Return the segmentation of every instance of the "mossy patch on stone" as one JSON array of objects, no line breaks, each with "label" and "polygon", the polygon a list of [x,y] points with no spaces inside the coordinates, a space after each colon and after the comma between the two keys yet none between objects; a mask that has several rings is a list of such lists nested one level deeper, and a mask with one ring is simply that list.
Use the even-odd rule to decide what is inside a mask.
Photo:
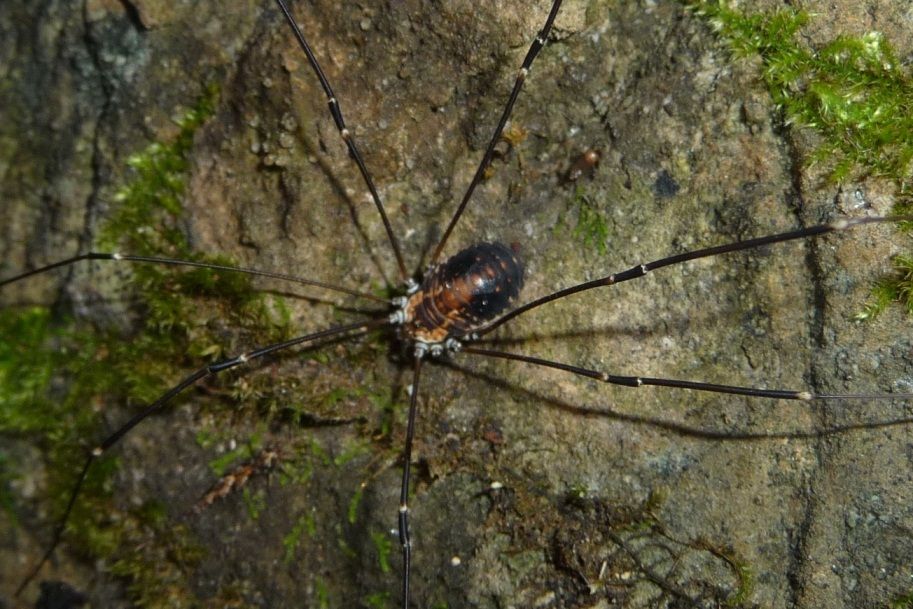
[{"label": "mossy patch on stone", "polygon": [[[288,333],[288,317],[282,305],[255,292],[246,277],[200,269],[184,271],[152,264],[136,264],[130,268],[130,300],[137,303],[136,335],[126,338],[120,329],[59,316],[49,306],[0,310],[0,429],[5,434],[33,438],[44,450],[47,481],[43,492],[52,500],[51,517],[58,518],[63,512],[85,456],[86,444],[98,441],[98,411],[110,404],[149,404],[178,381],[190,358],[212,359],[223,355],[219,347],[219,327],[209,322],[214,318],[270,340],[279,340]],[[197,602],[187,590],[186,575],[201,556],[201,549],[193,542],[186,528],[168,522],[161,507],[150,501],[136,508],[120,509],[113,502],[111,479],[118,461],[108,455],[93,464],[68,521],[65,539],[85,556],[110,561],[112,573],[126,578],[129,594],[138,607],[197,607]],[[129,160],[135,175],[118,193],[116,210],[102,229],[98,244],[106,250],[146,256],[162,256],[224,264],[232,261],[195,254],[177,224],[194,135],[213,112],[219,92],[213,89],[177,120],[178,134],[172,141],[152,143]],[[222,591],[208,602],[229,602],[234,593]],[[250,497],[249,510],[259,510],[257,497]],[[158,541],[150,546],[144,541],[154,537]],[[231,462],[239,456],[229,452]]]},{"label": "mossy patch on stone", "polygon": [[[760,61],[760,75],[787,124],[793,123],[811,129],[820,136],[820,144],[808,161],[826,165],[830,180],[841,182],[854,178],[874,177],[890,180],[897,186],[895,214],[907,215],[911,212],[910,193],[913,180],[913,74],[899,59],[890,41],[880,32],[872,31],[860,36],[839,36],[813,49],[801,41],[802,30],[813,17],[803,11],[790,7],[770,12],[750,13],[733,8],[727,0],[687,0],[686,4],[707,20],[728,44],[736,56]],[[898,255],[893,262],[894,272],[875,281],[871,299],[857,316],[860,320],[874,318],[892,302],[898,302],[913,316],[913,276],[911,270],[912,254]],[[909,233],[913,223],[905,222],[899,225],[902,231]]]}]

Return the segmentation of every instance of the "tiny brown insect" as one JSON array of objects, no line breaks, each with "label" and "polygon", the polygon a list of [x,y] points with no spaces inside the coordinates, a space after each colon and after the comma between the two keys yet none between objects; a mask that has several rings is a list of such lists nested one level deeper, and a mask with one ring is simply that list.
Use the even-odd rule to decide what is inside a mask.
[{"label": "tiny brown insect", "polygon": [[570,182],[574,182],[583,177],[591,178],[594,174],[600,159],[600,152],[595,149],[587,149],[576,158],[567,171],[565,175],[565,181]]}]

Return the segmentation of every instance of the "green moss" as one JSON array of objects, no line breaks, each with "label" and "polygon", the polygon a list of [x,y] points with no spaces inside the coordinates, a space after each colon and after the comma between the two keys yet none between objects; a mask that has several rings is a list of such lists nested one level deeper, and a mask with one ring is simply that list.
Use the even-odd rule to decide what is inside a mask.
[{"label": "green moss", "polygon": [[244,504],[250,518],[254,521],[258,520],[261,513],[267,506],[266,495],[264,490],[260,489],[253,491],[249,488],[244,488],[242,494]]},{"label": "green moss", "polygon": [[350,524],[354,524],[357,520],[358,510],[363,498],[363,488],[358,488],[351,498],[348,505],[347,514],[347,519]]},{"label": "green moss", "polygon": [[279,483],[284,486],[291,484],[303,485],[312,478],[314,471],[314,466],[311,460],[300,455],[293,459],[283,460],[279,475]]},{"label": "green moss", "polygon": [[[145,546],[132,546],[112,554],[117,558],[110,569],[112,573],[128,580],[128,590],[135,604],[141,607],[160,607],[179,608],[200,606],[194,597],[187,592],[186,574],[203,558],[203,550],[192,539],[186,527],[169,522],[161,505],[150,502],[118,523],[120,538],[148,540]],[[147,543],[154,538],[156,543]]]},{"label": "green moss", "polygon": [[725,561],[728,565],[737,582],[736,590],[725,599],[725,606],[734,608],[746,606],[754,590],[755,580],[754,574],[749,565],[738,557],[730,550],[708,547],[706,549],[719,558]]},{"label": "green moss", "polygon": [[891,601],[889,605],[890,609],[913,609],[913,592],[897,597]]},{"label": "green moss", "polygon": [[[53,314],[46,306],[0,312],[0,433],[28,438],[38,444],[45,457],[48,495],[54,519],[61,515],[85,457],[85,444],[100,439],[97,427],[99,409],[126,404],[141,406],[152,402],[203,359],[223,357],[224,327],[238,328],[241,338],[256,335],[258,343],[280,340],[289,335],[289,314],[282,302],[259,295],[244,275],[199,269],[184,270],[148,263],[129,266],[131,301],[139,303],[137,333],[126,340],[119,329],[85,324]],[[107,456],[93,465],[69,520],[65,540],[69,549],[112,564],[111,572],[126,578],[133,601],[140,607],[200,606],[187,585],[187,575],[201,553],[185,529],[164,522],[150,509],[118,510],[111,500],[110,479],[117,461]],[[130,158],[131,180],[118,192],[116,208],[100,232],[99,249],[138,255],[168,257],[231,265],[230,260],[193,253],[178,224],[194,133],[213,112],[218,92],[212,89],[178,121],[179,133],[173,141],[154,143]],[[239,604],[235,592],[225,589],[207,602]],[[258,499],[250,496],[249,508],[258,513]]]},{"label": "green moss", "polygon": [[906,308],[908,314],[913,315],[913,257],[906,255],[899,255],[894,258],[892,262],[894,273],[877,280],[872,290],[871,298],[860,313],[856,315],[856,320],[865,320],[874,318],[881,313],[892,303],[899,302]]},{"label": "green moss", "polygon": [[[608,247],[607,242],[609,234],[609,227],[595,200],[587,195],[585,188],[581,185],[577,185],[568,210],[570,215],[576,215],[576,223],[570,230],[571,234],[582,246],[600,255],[607,255]],[[556,226],[556,230],[568,230],[567,221],[563,214]]]},{"label": "green moss", "polygon": [[[772,12],[751,14],[732,8],[726,0],[685,0],[686,4],[707,20],[728,43],[735,55],[760,59],[761,76],[773,100],[782,112],[786,121],[814,130],[822,139],[810,161],[826,164],[834,182],[871,176],[890,180],[896,184],[899,203],[893,211],[897,214],[910,214],[908,195],[913,184],[913,75],[898,59],[890,42],[880,32],[870,32],[858,37],[840,36],[813,49],[802,41],[802,30],[811,18],[804,12],[789,7]],[[858,318],[872,319],[891,302],[899,302],[913,315],[913,281],[908,273],[913,253],[895,259],[895,272],[878,280],[873,289],[872,298]],[[902,223],[901,229],[909,232],[911,223]]]},{"label": "green moss", "polygon": [[374,593],[367,596],[363,599],[365,606],[366,606],[372,609],[384,609],[389,606],[390,598],[390,594],[386,592],[377,592],[379,593]]},{"label": "green moss", "polygon": [[389,439],[391,433],[395,422],[396,414],[398,405],[396,402],[391,388],[387,387],[382,387],[378,391],[368,392],[367,397],[377,411],[381,413],[381,416],[376,436],[378,440]]},{"label": "green moss", "polygon": [[[82,446],[86,438],[94,437],[95,406],[100,395],[111,393],[127,394],[133,385],[142,390],[139,373],[129,376],[123,368],[132,364],[128,350],[105,333],[79,329],[69,320],[55,320],[48,309],[32,307],[26,310],[0,310],[0,335],[5,337],[0,343],[0,430],[5,435],[34,438],[43,452],[47,469],[47,486],[52,505],[52,513],[61,514],[85,457]],[[77,503],[70,518],[70,530],[89,553],[107,556],[117,547],[117,530],[102,524],[97,515],[108,509],[109,490],[106,483],[114,466],[114,460],[108,457],[96,461],[84,484],[83,493],[86,499]],[[69,390],[62,394],[53,391],[54,385],[63,375],[67,377]],[[111,374],[112,367],[122,374]]]},{"label": "green moss", "polygon": [[390,557],[393,547],[389,534],[383,531],[379,532],[371,531],[371,538],[377,552],[378,562],[381,572],[386,574],[391,572]]},{"label": "green moss", "polygon": [[285,550],[283,559],[283,563],[287,565],[293,563],[297,551],[306,534],[307,538],[313,538],[316,533],[316,522],[313,514],[307,513],[298,517],[288,534],[283,537],[283,546]]},{"label": "green moss", "polygon": [[209,466],[214,475],[218,477],[222,477],[234,467],[242,462],[248,462],[254,459],[261,449],[261,435],[257,433],[251,436],[248,440],[234,449],[225,452],[209,462]]},{"label": "green moss", "polygon": [[815,49],[807,48],[799,39],[799,34],[810,18],[806,13],[790,8],[767,13],[748,14],[729,7],[728,3],[720,0],[699,0],[691,3],[729,43],[735,54],[747,57],[757,56],[762,62],[761,75],[774,101],[790,121],[816,130],[824,139],[816,158],[833,163],[833,177],[838,180],[848,177],[853,170],[908,182],[913,156],[913,116],[910,112],[913,95],[913,80],[902,67],[888,41],[877,31],[858,37],[841,36]]},{"label": "green moss", "polygon": [[315,587],[316,589],[319,609],[329,609],[330,603],[329,591],[328,586],[324,580],[318,578],[315,583]]}]

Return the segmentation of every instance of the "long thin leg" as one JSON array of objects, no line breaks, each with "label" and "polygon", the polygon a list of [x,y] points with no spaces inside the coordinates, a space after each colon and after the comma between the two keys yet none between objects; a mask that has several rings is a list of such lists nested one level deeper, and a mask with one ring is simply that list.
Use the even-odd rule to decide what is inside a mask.
[{"label": "long thin leg", "polygon": [[544,25],[532,43],[525,57],[518,73],[510,96],[483,157],[465,193],[461,202],[434,251],[429,264],[433,266],[439,258],[452,232],[465,209],[476,187],[481,180],[492,159],[495,148],[508,121],[517,98],[534,61],[545,44],[562,2],[562,0],[554,0],[548,16]]},{"label": "long thin leg", "polygon": [[662,378],[615,375],[549,360],[518,354],[484,349],[465,345],[461,352],[516,361],[565,371],[606,383],[630,387],[658,386],[709,392],[775,399],[808,401],[817,400],[886,399],[913,399],[913,393],[836,394],[818,394],[807,391],[759,389],[755,388]]},{"label": "long thin leg", "polygon": [[697,250],[667,257],[635,266],[625,271],[563,289],[519,307],[477,331],[474,336],[479,337],[487,334],[512,319],[530,310],[550,302],[581,292],[596,288],[603,287],[642,277],[651,271],[664,267],[702,258],[715,256],[720,254],[758,248],[766,245],[805,238],[849,229],[866,224],[906,221],[913,220],[913,216],[895,216],[891,217],[870,217],[851,219],[841,219],[833,222],[777,234]]},{"label": "long thin leg", "polygon": [[411,458],[418,398],[420,374],[423,360],[420,356],[415,356],[413,378],[411,389],[406,439],[403,451],[403,468],[400,501],[398,522],[399,526],[399,534],[402,548],[403,562],[402,596],[403,600],[403,609],[409,609],[409,598],[411,563],[411,542],[408,517],[409,512],[408,503],[411,463]]},{"label": "long thin leg", "polygon": [[13,596],[17,597],[34,578],[52,554],[59,543],[76,500],[93,462],[100,457],[142,421],[161,410],[176,396],[202,379],[278,351],[305,343],[352,332],[362,333],[389,323],[386,318],[359,322],[331,328],[253,350],[229,359],[202,367],[185,378],[103,440],[98,446],[91,450],[72,489],[64,512],[56,526],[49,546],[40,560],[21,583]]},{"label": "long thin leg", "polygon": [[874,430],[898,427],[910,427],[913,423],[913,416],[904,416],[886,420],[841,424],[810,430],[798,429],[794,430],[736,431],[691,426],[672,420],[619,411],[610,407],[570,404],[559,399],[519,388],[501,379],[456,365],[452,360],[443,360],[442,365],[458,372],[482,379],[491,386],[521,392],[541,402],[563,409],[576,415],[604,417],[626,424],[653,428],[685,437],[716,442],[749,442],[794,439],[798,440],[817,439],[841,435],[863,430]]},{"label": "long thin leg", "polygon": [[328,101],[329,110],[338,130],[358,168],[369,190],[383,223],[397,262],[402,280],[408,283],[410,278],[405,265],[398,241],[394,234],[383,204],[377,191],[372,178],[356,145],[354,137],[346,125],[340,105],[330,84],[318,62],[315,55],[290,11],[285,0],[276,0],[294,34],[300,46],[306,55],[309,63],[319,80]]},{"label": "long thin leg", "polygon": [[124,261],[192,267],[233,272],[282,280],[303,285],[311,286],[347,294],[384,303],[389,301],[371,294],[365,293],[328,283],[287,274],[265,271],[243,267],[238,267],[187,260],[113,253],[89,252],[49,264],[0,281],[0,288],[23,279],[51,270],[86,260],[103,260]]}]

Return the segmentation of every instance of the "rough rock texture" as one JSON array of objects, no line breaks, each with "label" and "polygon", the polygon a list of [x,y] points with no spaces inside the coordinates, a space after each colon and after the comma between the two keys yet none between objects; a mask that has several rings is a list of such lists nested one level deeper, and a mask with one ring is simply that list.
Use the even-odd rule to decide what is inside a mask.
[{"label": "rough rock texture", "polygon": [[[415,473],[413,595],[415,607],[607,607],[710,606],[736,591],[724,554],[753,575],[745,606],[819,608],[881,607],[913,590],[913,430],[908,425],[823,433],[825,430],[910,416],[911,405],[884,401],[797,403],[657,389],[606,388],[562,373],[459,355],[451,365],[425,367]],[[170,118],[193,104],[207,82],[223,88],[217,113],[197,135],[183,228],[199,251],[223,252],[243,263],[368,288],[398,275],[375,209],[326,112],[325,100],[300,50],[271,2],[5,2],[0,6],[0,276],[86,250],[127,172],[126,156],[175,131]],[[891,209],[891,186],[872,182],[831,185],[805,168],[815,138],[781,123],[750,63],[734,63],[704,22],[672,2],[566,1],[554,35],[532,71],[512,122],[515,144],[501,146],[490,177],[478,190],[448,249],[483,240],[517,243],[527,265],[525,300],[661,256],[817,223],[840,216],[883,214]],[[911,322],[892,310],[872,324],[853,324],[873,280],[900,249],[892,227],[868,227],[845,234],[675,266],[618,287],[567,298],[517,320],[503,331],[502,348],[619,373],[818,392],[913,391]],[[411,269],[420,267],[471,177],[531,37],[544,19],[547,2],[316,2],[293,6],[343,106],[383,198]],[[192,578],[192,593],[204,599],[233,585],[246,604],[264,607],[372,606],[369,595],[388,594],[387,607],[399,603],[400,566],[394,538],[399,469],[393,452],[320,468],[307,484],[283,486],[262,478],[251,483],[265,492],[265,507],[256,521],[238,495],[194,516],[186,511],[213,481],[206,452],[193,441],[204,420],[189,405],[149,423],[123,446],[118,483],[123,503],[164,500],[172,517],[189,525],[209,551]],[[399,391],[411,381],[395,353],[374,355],[371,368],[352,369],[345,361],[301,364],[294,357],[258,374],[295,375],[290,401],[309,391],[309,383]],[[117,300],[117,276],[88,265],[16,286],[2,302],[66,302],[78,315],[93,319],[106,300]],[[890,2],[809,3],[816,38],[880,28],[909,56],[910,19]],[[129,606],[122,583],[104,575],[105,566],[72,561],[66,550],[43,577],[64,581],[90,596],[93,607]],[[10,592],[26,566],[39,555],[50,525],[28,517],[25,529],[11,530],[4,519],[1,603],[16,607]],[[278,443],[311,436],[337,455],[358,433],[354,425],[270,430]],[[603,254],[573,232],[579,217],[578,187],[608,225]],[[295,306],[302,332],[351,317],[324,304]],[[282,541],[304,514],[312,514],[316,530],[287,562]],[[601,149],[604,157],[591,178],[561,183],[584,149]],[[657,495],[655,514],[665,532],[631,533],[645,520],[641,505]],[[349,417],[373,417],[368,399],[349,399],[337,407]],[[383,569],[372,539],[385,537],[393,543],[392,570]],[[346,506],[363,480],[366,495],[350,525]],[[251,434],[256,421],[235,421],[239,441]],[[618,544],[637,554],[641,573]]]}]

